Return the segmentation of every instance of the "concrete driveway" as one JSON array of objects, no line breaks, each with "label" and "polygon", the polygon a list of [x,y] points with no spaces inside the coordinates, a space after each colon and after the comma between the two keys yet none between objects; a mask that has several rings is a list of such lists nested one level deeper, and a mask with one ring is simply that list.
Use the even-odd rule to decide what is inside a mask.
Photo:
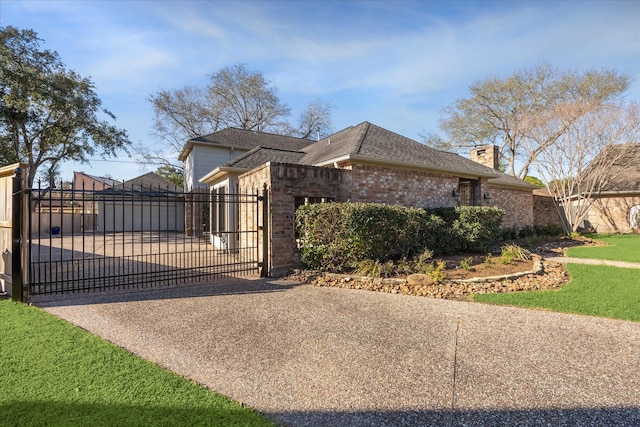
[{"label": "concrete driveway", "polygon": [[465,426],[469,425],[640,426],[640,323],[620,321],[524,309],[343,289],[315,287],[271,280],[245,280],[232,283],[132,293],[111,293],[55,301],[35,300],[39,306],[137,354],[245,404],[288,426]]}]

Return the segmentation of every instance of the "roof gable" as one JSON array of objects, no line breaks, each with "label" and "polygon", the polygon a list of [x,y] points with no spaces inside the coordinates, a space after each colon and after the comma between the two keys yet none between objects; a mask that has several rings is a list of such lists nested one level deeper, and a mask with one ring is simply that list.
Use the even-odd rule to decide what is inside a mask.
[{"label": "roof gable", "polygon": [[121,182],[117,180],[109,177],[96,176],[92,175],[82,172],[74,172],[74,174],[79,174],[84,176],[98,183],[100,183],[104,185],[112,186],[116,185],[120,183]]}]

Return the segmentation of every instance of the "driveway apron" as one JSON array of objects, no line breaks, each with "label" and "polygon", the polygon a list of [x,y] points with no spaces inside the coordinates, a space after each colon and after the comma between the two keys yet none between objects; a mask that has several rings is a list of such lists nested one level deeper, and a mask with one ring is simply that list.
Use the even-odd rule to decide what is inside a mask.
[{"label": "driveway apron", "polygon": [[61,299],[35,300],[34,304],[130,351],[260,411],[278,423],[289,426],[570,425],[640,425],[640,323],[554,313],[544,311],[353,290],[318,287],[265,279],[151,291],[108,293]]}]

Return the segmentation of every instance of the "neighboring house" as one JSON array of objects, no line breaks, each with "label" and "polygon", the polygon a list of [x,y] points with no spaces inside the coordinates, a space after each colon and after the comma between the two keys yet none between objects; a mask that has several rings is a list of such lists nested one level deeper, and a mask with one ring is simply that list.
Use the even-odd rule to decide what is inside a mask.
[{"label": "neighboring house", "polygon": [[507,211],[502,225],[509,227],[521,227],[533,224],[533,185],[496,171],[497,153],[493,146],[476,148],[473,153],[474,161],[455,154],[437,150],[372,124],[365,122],[299,148],[258,146],[235,159],[217,167],[199,179],[201,183],[209,185],[212,193],[211,221],[212,243],[218,247],[233,248],[233,244],[225,234],[243,228],[242,215],[234,210],[237,205],[232,203],[216,203],[228,194],[257,192],[266,184],[270,198],[270,270],[286,268],[299,262],[295,241],[294,213],[299,205],[310,202],[335,201],[370,202],[429,208],[463,205],[481,206],[486,205],[497,206]]},{"label": "neighboring house", "polygon": [[185,228],[185,201],[182,188],[152,172],[118,184],[104,190],[94,192],[98,215],[97,224],[97,230],[107,232],[140,231],[178,231],[183,232]]},{"label": "neighboring house", "polygon": [[[594,200],[583,222],[581,229],[595,231],[600,233],[617,232],[625,233],[640,230],[640,143],[614,145],[610,147],[595,158],[592,164],[606,164],[606,173],[604,177],[598,176],[602,181],[602,188],[593,195]],[[586,169],[588,175],[590,170]]]},{"label": "neighboring house", "polygon": [[59,227],[62,233],[67,234],[96,231],[105,232],[140,231],[184,231],[184,222],[185,202],[182,188],[151,172],[128,181],[120,182],[111,179],[92,176],[76,172],[74,176],[74,190],[47,189],[33,190],[31,198],[32,214],[31,231],[34,236],[47,237],[54,227]]},{"label": "neighboring house", "polygon": [[96,191],[103,190],[107,188],[110,188],[120,183],[120,181],[107,177],[102,177],[90,175],[83,172],[74,172],[73,181],[72,186],[73,190]]},{"label": "neighboring house", "polygon": [[184,188],[187,193],[197,189],[205,189],[209,187],[199,182],[200,178],[216,167],[223,165],[257,147],[276,148],[295,150],[301,149],[311,144],[310,140],[242,129],[230,128],[200,137],[188,140],[179,155],[179,159],[184,165]]}]

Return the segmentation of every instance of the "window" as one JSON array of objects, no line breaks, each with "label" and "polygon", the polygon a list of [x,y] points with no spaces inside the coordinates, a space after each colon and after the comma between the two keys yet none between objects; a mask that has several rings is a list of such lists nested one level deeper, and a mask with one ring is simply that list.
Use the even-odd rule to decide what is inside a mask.
[{"label": "window", "polygon": [[220,187],[212,190],[211,222],[212,232],[217,233],[226,231],[226,214],[225,187]]},{"label": "window", "polygon": [[633,230],[640,230],[640,205],[637,205],[632,207],[631,206],[629,218],[630,228]]}]

